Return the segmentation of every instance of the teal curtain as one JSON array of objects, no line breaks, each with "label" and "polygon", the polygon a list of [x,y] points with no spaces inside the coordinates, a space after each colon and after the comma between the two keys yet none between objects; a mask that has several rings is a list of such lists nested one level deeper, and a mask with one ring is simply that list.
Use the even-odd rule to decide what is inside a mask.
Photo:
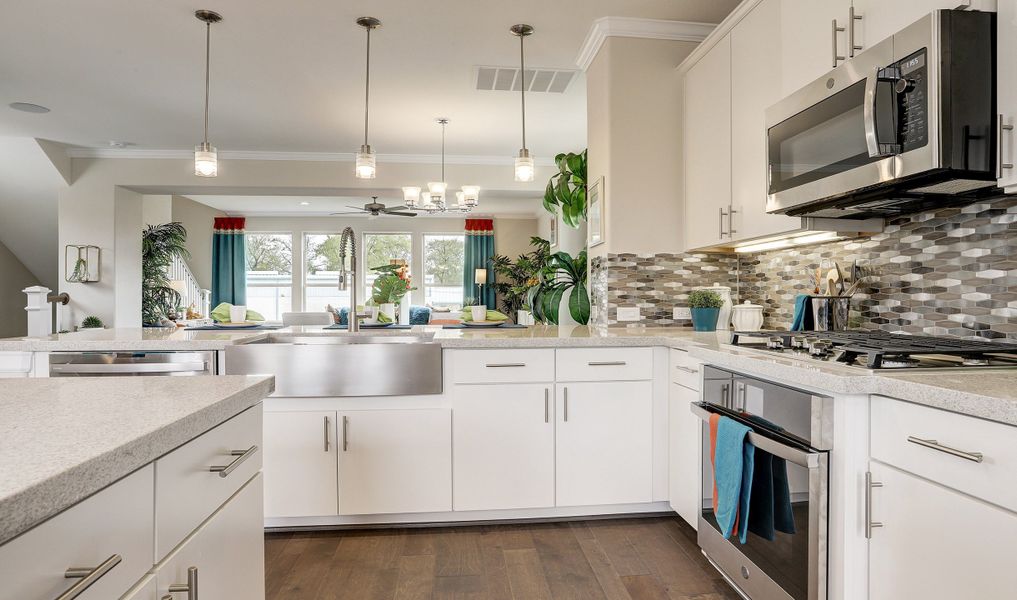
[{"label": "teal curtain", "polygon": [[[491,260],[495,253],[495,239],[492,219],[466,219],[465,236],[464,267],[464,306],[466,298],[480,298],[480,304],[484,304],[490,309],[496,309],[496,300],[494,272],[491,268]],[[479,289],[475,282],[475,272],[477,268],[487,269],[487,283]]]},{"label": "teal curtain", "polygon": [[213,308],[224,302],[237,305],[246,305],[246,276],[245,257],[244,218],[228,217],[216,217],[214,223],[212,257],[213,264],[211,298],[211,304]]}]

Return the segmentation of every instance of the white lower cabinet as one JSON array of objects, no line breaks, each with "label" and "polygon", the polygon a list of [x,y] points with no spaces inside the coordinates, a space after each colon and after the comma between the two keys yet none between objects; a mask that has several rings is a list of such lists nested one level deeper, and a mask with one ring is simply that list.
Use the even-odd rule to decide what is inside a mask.
[{"label": "white lower cabinet", "polygon": [[457,385],[453,392],[454,509],[459,511],[551,507],[555,505],[555,434],[553,386],[549,384],[517,384],[513,385]]},{"label": "white lower cabinet", "polygon": [[176,600],[182,600],[199,597],[197,593],[189,594],[186,590],[171,592],[171,586],[185,586],[196,583],[202,599],[264,599],[264,537],[263,530],[262,477],[258,475],[248,483],[205,522],[156,569],[156,578],[159,598],[168,596]]},{"label": "white lower cabinet", "polygon": [[338,488],[336,426],[338,414],[334,411],[295,411],[291,412],[264,412],[264,441],[265,517],[291,517],[336,515],[338,511],[337,492]]},{"label": "white lower cabinet", "polygon": [[992,599],[1012,598],[1017,587],[1017,573],[1013,551],[1014,542],[1017,538],[1017,515],[944,487],[880,463],[871,463],[870,468],[873,481],[882,486],[872,488],[872,520],[883,525],[873,530],[869,545],[869,600],[900,600],[906,598],[919,598],[923,600]]},{"label": "white lower cabinet", "polygon": [[702,427],[700,419],[691,412],[689,405],[700,400],[700,392],[676,383],[671,383],[669,391],[669,502],[672,508],[695,529],[698,527],[698,518],[702,504],[701,481],[700,472]]},{"label": "white lower cabinet", "polygon": [[452,510],[451,412],[447,409],[381,409],[339,412],[340,433],[339,446],[339,508],[342,515],[426,512],[446,512]]},{"label": "white lower cabinet", "polygon": [[652,436],[653,402],[651,381],[556,384],[556,505],[570,506],[643,503],[652,501]]}]

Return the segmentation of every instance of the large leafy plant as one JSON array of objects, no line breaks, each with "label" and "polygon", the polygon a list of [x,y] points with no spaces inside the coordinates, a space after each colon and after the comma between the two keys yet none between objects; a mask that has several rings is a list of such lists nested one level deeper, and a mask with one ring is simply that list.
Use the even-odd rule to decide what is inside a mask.
[{"label": "large leafy plant", "polygon": [[546,187],[543,202],[544,208],[553,214],[560,210],[563,222],[573,228],[578,228],[587,215],[587,151],[583,150],[580,154],[570,153],[558,154],[554,160],[560,172],[551,177]]},{"label": "large leafy plant", "polygon": [[190,256],[185,246],[187,235],[186,229],[178,221],[164,224],[147,226],[142,233],[142,322],[146,324],[157,324],[164,317],[175,311],[181,301],[181,295],[171,287],[168,275],[169,269],[175,257],[185,258]]},{"label": "large leafy plant", "polygon": [[378,273],[372,285],[371,300],[373,304],[378,305],[389,303],[398,304],[408,292],[414,289],[411,285],[410,277],[406,267],[401,265],[387,265],[371,269]]},{"label": "large leafy plant", "polygon": [[568,293],[568,310],[572,318],[579,324],[588,324],[590,317],[590,300],[587,288],[587,252],[584,248],[575,258],[565,252],[558,252],[550,255],[544,266],[538,273],[538,283],[528,291],[528,301],[535,319],[542,322],[556,324],[560,323],[560,306],[563,298]]},{"label": "large leafy plant", "polygon": [[550,245],[549,241],[536,236],[530,239],[530,245],[534,247],[532,251],[518,256],[514,263],[509,257],[502,255],[495,255],[491,261],[491,265],[497,276],[495,287],[504,313],[511,316],[516,315],[517,311],[529,306],[527,297],[529,290],[539,283],[538,274],[547,263]]}]

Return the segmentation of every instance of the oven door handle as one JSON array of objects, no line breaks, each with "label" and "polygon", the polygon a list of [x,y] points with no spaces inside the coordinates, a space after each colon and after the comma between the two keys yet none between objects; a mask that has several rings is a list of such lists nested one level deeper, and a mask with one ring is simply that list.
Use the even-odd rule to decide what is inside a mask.
[{"label": "oven door handle", "polygon": [[[779,442],[754,432],[749,432],[747,436],[749,441],[756,447],[760,449],[798,465],[810,469],[816,469],[820,467],[821,452],[808,452]],[[691,412],[702,420],[708,422],[713,413],[692,402],[690,406]]]}]

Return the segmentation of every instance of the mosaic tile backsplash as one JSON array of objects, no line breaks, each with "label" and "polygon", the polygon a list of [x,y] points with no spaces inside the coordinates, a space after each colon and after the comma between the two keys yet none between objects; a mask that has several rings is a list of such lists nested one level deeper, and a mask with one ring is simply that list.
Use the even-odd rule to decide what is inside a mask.
[{"label": "mosaic tile backsplash", "polygon": [[730,286],[736,302],[748,300],[764,306],[765,328],[787,328],[791,320],[795,295],[812,291],[808,275],[817,268],[830,269],[835,261],[846,271],[855,262],[872,274],[852,300],[852,324],[858,327],[935,335],[970,336],[1017,339],[1017,199],[1008,197],[960,207],[916,214],[890,221],[883,232],[874,236],[815,245],[742,255],[708,254],[609,255],[591,262],[591,291],[596,308],[595,324],[613,324],[617,306],[639,306],[645,325],[691,325],[686,321],[672,321],[672,308],[685,305],[688,291],[697,286],[717,283]]}]

